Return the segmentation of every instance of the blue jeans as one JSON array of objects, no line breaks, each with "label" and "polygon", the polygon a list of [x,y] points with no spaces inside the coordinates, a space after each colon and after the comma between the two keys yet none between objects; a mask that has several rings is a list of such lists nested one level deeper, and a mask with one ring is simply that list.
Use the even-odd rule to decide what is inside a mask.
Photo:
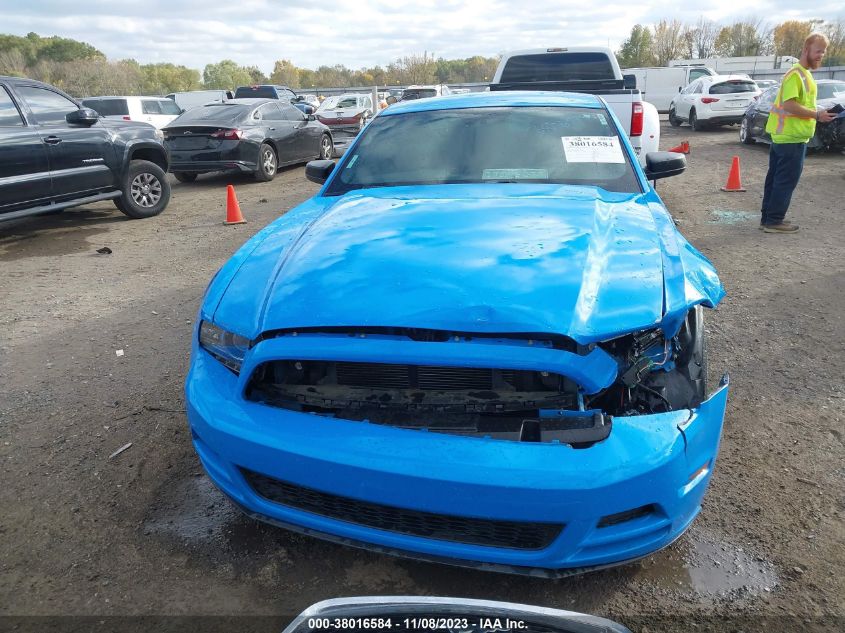
[{"label": "blue jeans", "polygon": [[765,180],[764,193],[761,211],[761,223],[771,225],[782,224],[791,201],[792,196],[802,173],[806,148],[806,143],[772,143],[770,151],[768,172]]}]

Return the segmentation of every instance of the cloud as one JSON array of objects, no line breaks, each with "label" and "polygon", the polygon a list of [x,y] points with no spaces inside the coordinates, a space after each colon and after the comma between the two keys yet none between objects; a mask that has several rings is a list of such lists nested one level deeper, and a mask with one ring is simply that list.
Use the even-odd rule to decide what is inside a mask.
[{"label": "cloud", "polygon": [[508,50],[554,46],[599,45],[617,49],[635,23],[652,24],[664,18],[694,24],[700,15],[724,24],[757,16],[778,16],[772,24],[788,19],[833,19],[842,14],[841,3],[822,0],[809,10],[797,8],[793,0],[748,0],[740,5],[732,0],[713,0],[705,9],[681,11],[654,0],[628,4],[614,0],[602,3],[538,0],[417,0],[413,3],[379,0],[356,2],[349,0],[286,0],[283,4],[269,0],[205,1],[202,5],[161,0],[132,3],[92,0],[83,3],[60,0],[33,0],[27,3],[0,0],[13,6],[3,7],[1,32],[23,35],[32,30],[43,36],[58,35],[88,42],[113,59],[132,58],[142,63],[171,62],[199,69],[228,57],[243,65],[256,65],[268,74],[277,59],[288,59],[301,68],[341,64],[353,69],[387,64],[404,55],[427,53],[446,58],[465,58],[475,55],[492,56]]}]

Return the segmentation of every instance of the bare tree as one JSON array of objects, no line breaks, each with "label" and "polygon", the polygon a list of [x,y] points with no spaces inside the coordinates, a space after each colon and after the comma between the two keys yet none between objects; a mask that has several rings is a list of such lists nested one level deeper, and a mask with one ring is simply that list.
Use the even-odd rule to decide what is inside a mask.
[{"label": "bare tree", "polygon": [[665,66],[670,60],[678,58],[682,55],[684,50],[683,25],[679,20],[673,20],[670,22],[666,20],[662,20],[653,27],[654,31],[653,45],[657,63],[660,66]]},{"label": "bare tree", "polygon": [[845,19],[840,17],[833,21],[825,22],[821,29],[828,37],[830,41],[824,61],[826,65],[831,66],[841,65],[845,64]]},{"label": "bare tree", "polygon": [[713,57],[715,53],[715,44],[719,29],[718,25],[713,21],[705,19],[703,16],[700,16],[695,26],[691,31],[693,43],[693,57],[704,59]]}]

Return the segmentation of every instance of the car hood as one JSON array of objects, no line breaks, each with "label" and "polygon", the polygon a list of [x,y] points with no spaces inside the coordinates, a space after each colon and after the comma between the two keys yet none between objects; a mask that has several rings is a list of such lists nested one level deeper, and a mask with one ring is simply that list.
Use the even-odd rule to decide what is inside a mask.
[{"label": "car hood", "polygon": [[[250,337],[271,330],[311,327],[409,327],[468,332],[561,334],[585,343],[660,324],[665,315],[664,268],[674,271],[670,298],[680,296],[684,314],[690,301],[716,303],[722,290],[709,263],[700,255],[693,265],[709,269],[686,280],[677,235],[667,213],[641,195],[611,194],[595,188],[515,185],[452,186],[426,187],[426,199],[419,198],[420,188],[381,188],[349,193],[331,202],[300,231],[286,239],[267,239],[253,250],[230,280],[213,319]],[[686,283],[697,289],[702,279],[716,280],[712,292],[685,293]],[[242,318],[252,314],[250,324]]]}]

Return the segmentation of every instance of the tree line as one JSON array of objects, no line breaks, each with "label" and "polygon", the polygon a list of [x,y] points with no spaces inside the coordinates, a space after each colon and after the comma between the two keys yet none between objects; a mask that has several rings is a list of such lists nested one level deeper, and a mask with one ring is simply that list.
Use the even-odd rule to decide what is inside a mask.
[{"label": "tree line", "polygon": [[825,33],[831,41],[823,63],[827,66],[845,65],[845,21],[841,18],[832,21],[818,20],[789,20],[773,26],[762,20],[740,20],[726,26],[700,16],[696,24],[688,24],[678,20],[663,20],[651,25],[635,25],[617,53],[618,61],[623,68],[650,66],[665,66],[672,59],[683,59],[774,55],[800,57],[805,37],[814,31]]},{"label": "tree line", "polygon": [[104,54],[90,44],[56,36],[41,37],[33,32],[23,37],[0,34],[0,75],[25,76],[52,84],[77,97],[95,96],[109,94],[134,95],[150,95],[202,89],[233,89],[237,86],[270,83],[286,85],[292,88],[306,90],[331,87],[408,85],[415,84],[483,82],[491,80],[500,58],[476,56],[460,60],[437,59],[427,53],[402,57],[387,65],[353,70],[343,65],[321,66],[315,70],[297,67],[289,60],[277,60],[269,77],[255,66],[242,66],[229,59],[206,65],[202,72],[185,66],[170,63],[140,64],[133,59],[108,60]]}]

